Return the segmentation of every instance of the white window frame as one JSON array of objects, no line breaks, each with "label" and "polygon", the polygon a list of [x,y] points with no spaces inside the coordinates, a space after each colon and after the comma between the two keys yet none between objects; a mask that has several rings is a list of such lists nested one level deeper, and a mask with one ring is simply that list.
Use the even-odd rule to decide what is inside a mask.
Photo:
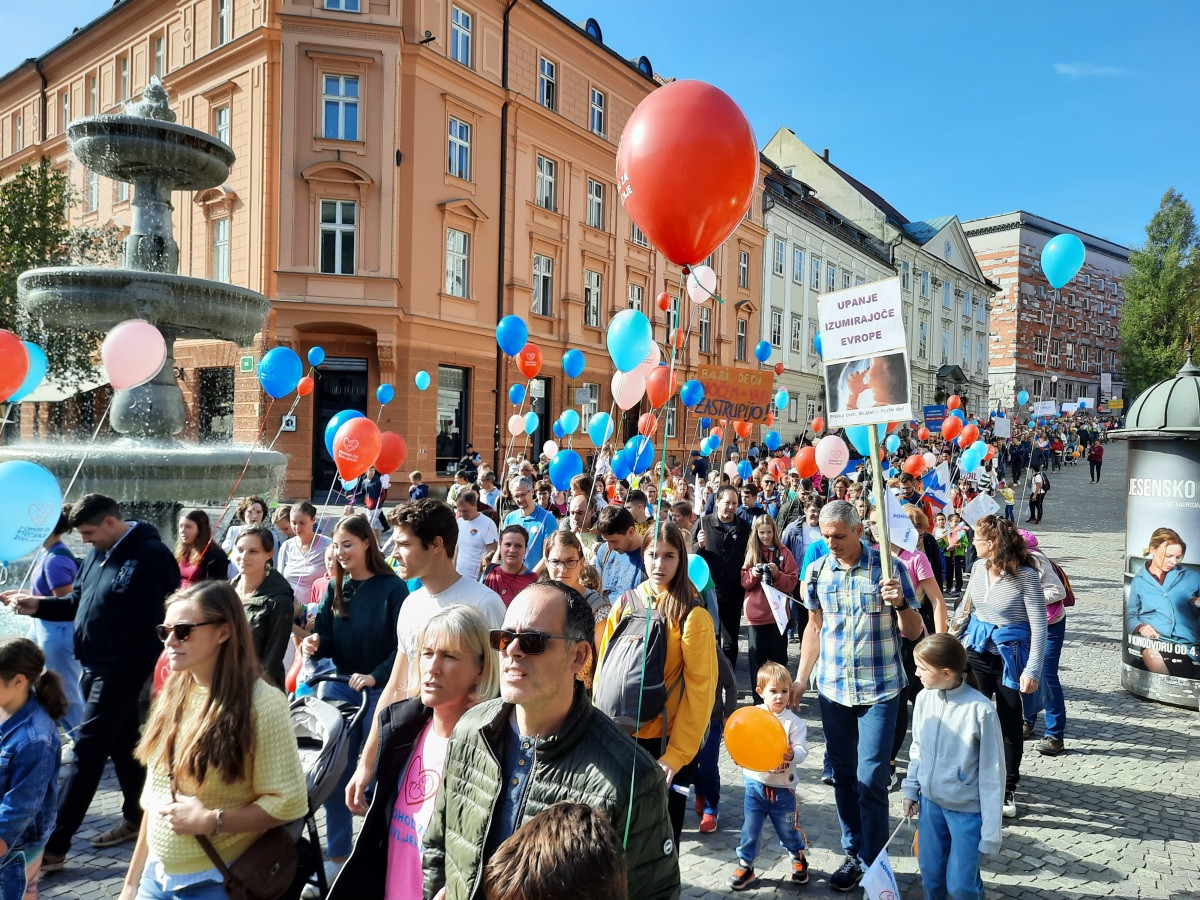
[{"label": "white window frame", "polygon": [[793,246],[793,268],[792,279],[794,283],[802,286],[804,282],[804,250],[797,246]]},{"label": "white window frame", "polygon": [[[322,138],[333,140],[358,141],[361,128],[361,118],[359,114],[359,103],[361,95],[361,82],[359,76],[333,73],[322,73]],[[352,107],[354,111],[353,134],[347,125],[347,111]],[[330,105],[337,110],[332,134],[330,128]],[[329,93],[330,81],[336,82],[338,93]],[[347,91],[352,84],[354,89],[353,95]]]},{"label": "white window frame", "polygon": [[553,294],[554,258],[535,253],[533,264],[533,287],[532,314],[549,317],[553,315]]},{"label": "white window frame", "polygon": [[781,310],[772,309],[770,315],[770,342],[772,347],[777,348],[782,348],[782,334],[783,314]]},{"label": "white window frame", "polygon": [[603,285],[603,274],[597,270],[586,269],[584,275],[583,301],[584,305],[583,324],[588,327],[601,328],[601,316]]},{"label": "white window frame", "polygon": [[360,0],[324,0],[324,8],[325,10],[355,13],[361,12],[361,5]]},{"label": "white window frame", "polygon": [[837,288],[837,268],[832,262],[826,264],[826,276],[827,292],[834,292]]},{"label": "white window frame", "polygon": [[810,285],[812,290],[820,293],[821,283],[822,259],[814,254],[811,258],[811,274]]},{"label": "white window frame", "polygon": [[472,124],[451,115],[448,119],[448,150],[447,173],[451,176],[468,182],[472,180]]},{"label": "white window frame", "polygon": [[225,104],[214,109],[213,113],[214,123],[214,136],[223,143],[229,146],[231,141],[231,108],[229,104]]},{"label": "white window frame", "polygon": [[747,357],[747,331],[748,325],[747,320],[738,317],[736,328],[735,361],[746,361]]},{"label": "white window frame", "polygon": [[635,283],[628,284],[628,308],[644,313],[644,303],[645,289],[643,285]]},{"label": "white window frame", "polygon": [[130,58],[129,54],[123,54],[118,61],[118,102],[122,103],[130,98]]},{"label": "white window frame", "polygon": [[666,439],[671,439],[676,437],[677,425],[677,410],[678,396],[676,395],[671,397],[665,406],[664,413],[664,434]]},{"label": "white window frame", "polygon": [[927,357],[928,351],[929,324],[928,320],[923,317],[919,322],[918,341],[918,356],[923,358]]},{"label": "white window frame", "polygon": [[738,284],[739,288],[749,289],[749,274],[750,256],[748,251],[742,250],[739,253]]},{"label": "white window frame", "polygon": [[975,340],[976,362],[976,373],[982,373],[984,369],[984,345],[983,338],[977,335]]},{"label": "white window frame", "polygon": [[588,177],[587,225],[592,228],[603,231],[605,227],[605,210],[604,206],[605,196],[605,183]]},{"label": "white window frame", "polygon": [[62,124],[61,133],[65,134],[71,121],[71,97],[69,88],[62,92],[61,109]]},{"label": "white window frame", "polygon": [[1046,366],[1047,346],[1047,338],[1044,336],[1035,336],[1034,361],[1035,365]]},{"label": "white window frame", "polygon": [[589,125],[591,132],[601,137],[606,137],[606,93],[592,86],[590,93]]},{"label": "white window frame", "polygon": [[167,63],[166,52],[166,36],[161,34],[155,36],[153,43],[153,74],[161,78],[166,75],[166,67]]},{"label": "white window frame", "polygon": [[712,353],[712,345],[711,311],[706,305],[699,308],[698,324],[699,342],[699,350],[703,353]]},{"label": "white window frame", "polygon": [[557,67],[555,62],[544,57],[539,57],[538,72],[538,102],[544,107],[553,111],[557,110],[556,76]]},{"label": "white window frame", "polygon": [[650,245],[648,239],[636,222],[631,220],[630,241],[636,245],[648,249]]},{"label": "white window frame", "polygon": [[[318,268],[321,274],[338,275],[353,275],[357,270],[357,231],[358,211],[356,201],[335,199],[322,199],[318,205],[319,218],[318,227]],[[322,250],[326,234],[332,234],[334,238],[334,265],[332,270],[323,269]],[[343,245],[348,236],[352,244],[352,263],[349,271],[342,271]],[[327,205],[332,205],[335,217],[333,222],[323,222]],[[351,223],[345,221],[345,213],[347,209],[353,210]]]},{"label": "white window frame", "polygon": [[[818,414],[818,401],[814,398],[810,397],[806,399],[806,422],[811,422]],[[790,421],[797,421],[794,418]]]},{"label": "white window frame", "polygon": [[971,348],[970,335],[970,331],[963,331],[961,337],[960,344],[962,368],[966,371],[970,371],[970,354]]},{"label": "white window frame", "polygon": [[99,174],[92,170],[88,170],[87,175],[87,199],[85,209],[86,212],[94,212],[98,210],[99,206],[100,187],[99,186]]},{"label": "white window frame", "polygon": [[556,183],[557,165],[556,161],[539,153],[536,159],[536,182],[535,201],[537,205],[550,211],[557,211]]},{"label": "white window frame", "polygon": [[850,271],[843,270],[842,287],[844,289],[849,289],[852,284],[852,275]]},{"label": "white window frame", "polygon": [[471,13],[453,4],[451,10],[451,29],[450,56],[452,60],[468,68],[473,68],[473,17]]},{"label": "white window frame", "polygon": [[229,283],[230,279],[230,220],[227,216],[212,220],[210,230],[212,257],[212,272],[211,276],[213,280]]},{"label": "white window frame", "polygon": [[928,270],[921,270],[921,279],[920,296],[923,298],[930,298],[930,274]]},{"label": "white window frame", "polygon": [[224,45],[232,39],[232,6],[233,0],[215,0],[215,45],[219,47]]},{"label": "white window frame", "polygon": [[450,296],[465,298],[470,297],[470,234],[455,228],[448,228],[446,238],[446,268],[445,293]]},{"label": "white window frame", "polygon": [[909,261],[905,260],[901,264],[901,268],[902,288],[909,291],[911,284],[910,269],[910,265]]},{"label": "white window frame", "polygon": [[99,111],[99,80],[98,75],[91,75],[88,80],[88,115],[96,115]]},{"label": "white window frame", "polygon": [[950,333],[948,325],[943,324],[942,329],[941,365],[948,364],[950,352]]},{"label": "white window frame", "polygon": [[785,241],[777,236],[774,240],[773,259],[773,274],[777,276],[783,276],[784,272],[786,246]]},{"label": "white window frame", "polygon": [[790,348],[793,353],[801,353],[803,350],[803,320],[801,316],[792,314],[791,327]]},{"label": "white window frame", "polygon": [[943,296],[942,303],[943,309],[952,309],[951,298],[951,291],[949,279],[945,279],[943,282]]}]

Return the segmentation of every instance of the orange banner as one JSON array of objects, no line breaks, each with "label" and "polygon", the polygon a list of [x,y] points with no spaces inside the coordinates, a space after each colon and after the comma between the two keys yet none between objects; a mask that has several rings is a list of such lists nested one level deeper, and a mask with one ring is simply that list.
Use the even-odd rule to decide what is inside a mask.
[{"label": "orange banner", "polygon": [[733,366],[710,366],[700,365],[696,377],[704,387],[704,398],[694,409],[695,414],[716,419],[740,420],[755,423],[764,422],[772,409],[773,383],[773,371]]}]

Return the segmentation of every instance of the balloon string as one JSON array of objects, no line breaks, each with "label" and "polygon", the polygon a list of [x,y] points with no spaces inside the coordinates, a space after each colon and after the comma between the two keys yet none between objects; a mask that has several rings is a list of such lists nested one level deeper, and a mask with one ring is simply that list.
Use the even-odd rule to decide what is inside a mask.
[{"label": "balloon string", "polygon": [[315,535],[321,535],[327,523],[332,521],[333,517],[326,512],[325,508],[329,506],[340,476],[335,473],[329,489],[325,503],[322,506],[323,511],[315,529]]},{"label": "balloon string", "polygon": [[[608,443],[608,438],[605,438],[598,447],[591,471],[593,481],[592,490],[585,506],[583,521],[586,522],[588,518],[588,514],[595,502],[596,493],[595,486],[595,481],[598,476],[600,459],[603,452],[603,446]],[[616,403],[615,398],[610,406],[609,417],[609,424],[612,424],[612,417],[616,409]]]},{"label": "balloon string", "polygon": [[254,451],[262,437],[270,412],[276,399],[272,398],[263,414],[258,431],[252,444],[244,465],[232,487],[226,502],[215,522],[219,528],[225,514],[228,510],[239,486],[248,470]]}]

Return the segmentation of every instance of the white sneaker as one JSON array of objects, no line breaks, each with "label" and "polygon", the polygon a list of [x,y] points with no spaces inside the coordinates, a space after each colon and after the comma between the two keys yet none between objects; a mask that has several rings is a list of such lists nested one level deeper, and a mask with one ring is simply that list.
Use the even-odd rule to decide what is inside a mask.
[{"label": "white sneaker", "polygon": [[1005,818],[1015,818],[1018,812],[1015,797],[1015,792],[1011,791],[1006,791],[1004,797],[1002,808],[1002,816]]},{"label": "white sneaker", "polygon": [[[331,886],[345,862],[326,861],[324,864],[324,872],[327,885]],[[323,896],[318,886],[310,883],[304,887],[301,896],[303,900],[319,900]]]},{"label": "white sneaker", "polygon": [[66,767],[73,766],[76,762],[76,758],[73,742],[67,742],[62,745],[60,753],[60,760],[61,766]]}]

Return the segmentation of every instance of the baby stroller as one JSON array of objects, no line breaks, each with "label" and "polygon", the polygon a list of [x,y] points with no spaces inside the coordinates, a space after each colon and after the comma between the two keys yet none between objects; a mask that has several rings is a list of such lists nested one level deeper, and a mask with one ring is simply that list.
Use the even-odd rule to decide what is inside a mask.
[{"label": "baby stroller", "polygon": [[[329,887],[325,875],[322,850],[316,823],[316,813],[330,796],[347,764],[349,736],[360,724],[369,704],[369,692],[363,691],[358,705],[318,697],[313,694],[295,697],[290,703],[290,714],[306,781],[308,800],[308,813],[296,828],[301,860],[296,881],[288,897],[298,897],[305,884],[314,883],[324,897]],[[348,683],[349,678],[334,674],[320,674],[309,679],[308,684],[313,687],[324,681]],[[307,830],[307,840],[299,833]]]}]

